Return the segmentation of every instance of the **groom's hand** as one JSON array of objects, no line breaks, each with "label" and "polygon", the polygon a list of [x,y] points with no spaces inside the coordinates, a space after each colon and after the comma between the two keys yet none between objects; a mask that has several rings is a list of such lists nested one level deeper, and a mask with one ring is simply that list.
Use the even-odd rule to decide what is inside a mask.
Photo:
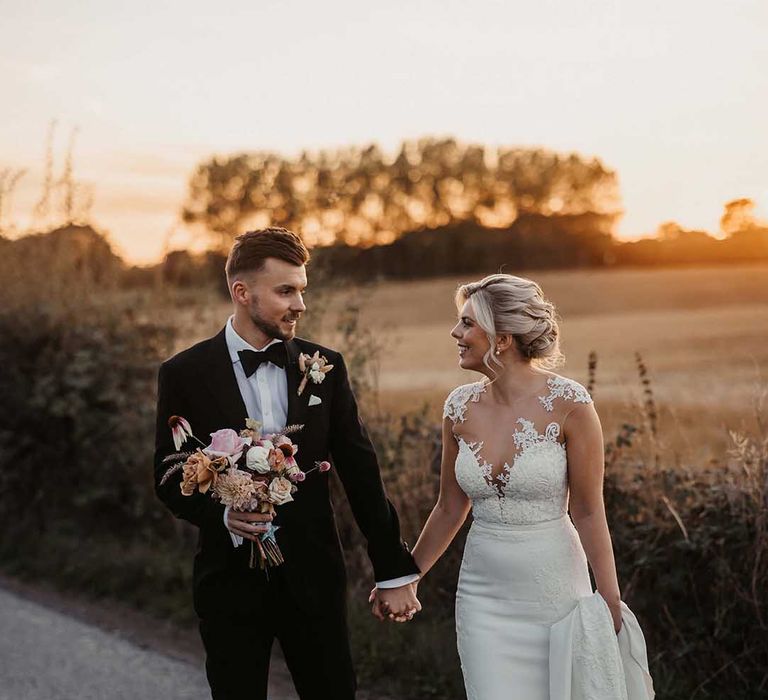
[{"label": "groom's hand", "polygon": [[416,583],[394,588],[376,588],[372,590],[368,601],[372,603],[372,614],[380,620],[389,619],[396,622],[405,622],[411,620],[416,613],[420,611],[422,607],[416,595]]},{"label": "groom's hand", "polygon": [[255,541],[258,537],[269,529],[269,525],[273,518],[272,514],[266,514],[247,512],[241,512],[229,509],[227,520],[227,528],[233,533],[251,541]]}]

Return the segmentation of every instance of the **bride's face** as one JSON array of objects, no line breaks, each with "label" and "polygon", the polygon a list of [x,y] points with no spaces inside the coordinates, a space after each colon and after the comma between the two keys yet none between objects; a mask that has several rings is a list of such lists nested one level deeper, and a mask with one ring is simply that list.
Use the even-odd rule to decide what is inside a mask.
[{"label": "bride's face", "polygon": [[451,332],[451,336],[456,340],[459,354],[459,366],[463,369],[481,371],[485,366],[482,360],[490,347],[488,337],[485,332],[477,323],[471,302],[469,298],[464,304],[459,314],[459,320]]}]

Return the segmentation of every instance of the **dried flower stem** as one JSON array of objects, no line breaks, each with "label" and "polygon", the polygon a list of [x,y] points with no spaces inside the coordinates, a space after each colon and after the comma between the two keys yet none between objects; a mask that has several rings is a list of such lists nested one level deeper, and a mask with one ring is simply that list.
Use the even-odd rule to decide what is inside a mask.
[{"label": "dried flower stem", "polygon": [[173,453],[165,457],[162,461],[163,464],[170,461],[178,459],[185,459],[190,456],[193,452],[179,452]]},{"label": "dried flower stem", "polygon": [[594,391],[596,383],[596,375],[597,361],[598,357],[596,351],[592,350],[589,354],[588,359],[588,381],[587,390],[590,395],[594,397]]},{"label": "dried flower stem", "polygon": [[286,435],[285,436],[298,432],[304,428],[304,424],[293,424],[287,426],[280,431],[274,433],[274,436]]},{"label": "dried flower stem", "polygon": [[172,475],[176,473],[181,470],[186,462],[186,460],[181,460],[173,465],[167,470],[163,476],[160,481],[160,485],[164,485]]},{"label": "dried flower stem", "polygon": [[640,381],[643,388],[643,402],[642,406],[645,419],[645,426],[649,431],[654,466],[658,468],[660,463],[660,459],[658,439],[658,413],[652,386],[647,366],[641,354],[637,351],[635,354],[636,365]]},{"label": "dried flower stem", "polygon": [[645,415],[647,419],[650,431],[654,439],[657,437],[657,426],[658,416],[656,404],[651,382],[649,375],[647,366],[640,352],[635,353],[636,364],[640,380],[643,387],[644,403],[643,403]]}]

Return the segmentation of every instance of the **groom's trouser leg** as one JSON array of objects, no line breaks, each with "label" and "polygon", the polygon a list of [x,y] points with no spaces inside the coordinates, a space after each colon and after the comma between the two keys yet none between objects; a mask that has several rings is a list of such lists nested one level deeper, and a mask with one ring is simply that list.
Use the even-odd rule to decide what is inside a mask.
[{"label": "groom's trouser leg", "polygon": [[355,700],[356,680],[350,650],[345,605],[331,605],[319,611],[300,611],[287,589],[283,589],[286,599],[281,608],[280,618],[275,621],[275,630],[300,700]]},{"label": "groom's trouser leg", "polygon": [[266,700],[270,655],[275,632],[270,621],[253,614],[238,615],[234,613],[200,620],[200,632],[206,652],[206,671],[213,700]]}]

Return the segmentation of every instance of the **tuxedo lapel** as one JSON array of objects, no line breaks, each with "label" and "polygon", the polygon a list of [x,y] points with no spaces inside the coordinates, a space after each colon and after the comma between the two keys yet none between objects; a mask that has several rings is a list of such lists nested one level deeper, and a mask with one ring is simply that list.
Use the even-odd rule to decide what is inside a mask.
[{"label": "tuxedo lapel", "polygon": [[226,344],[225,331],[223,330],[211,339],[210,362],[205,371],[209,389],[215,397],[222,420],[222,427],[230,427],[239,431],[244,427],[247,411],[237,383],[229,351]]},{"label": "tuxedo lapel", "polygon": [[298,394],[298,390],[302,377],[299,367],[298,360],[300,349],[295,340],[285,342],[288,360],[286,368],[288,395],[288,406],[287,425],[300,424],[304,424],[310,394],[309,387],[306,385],[300,397]]}]

